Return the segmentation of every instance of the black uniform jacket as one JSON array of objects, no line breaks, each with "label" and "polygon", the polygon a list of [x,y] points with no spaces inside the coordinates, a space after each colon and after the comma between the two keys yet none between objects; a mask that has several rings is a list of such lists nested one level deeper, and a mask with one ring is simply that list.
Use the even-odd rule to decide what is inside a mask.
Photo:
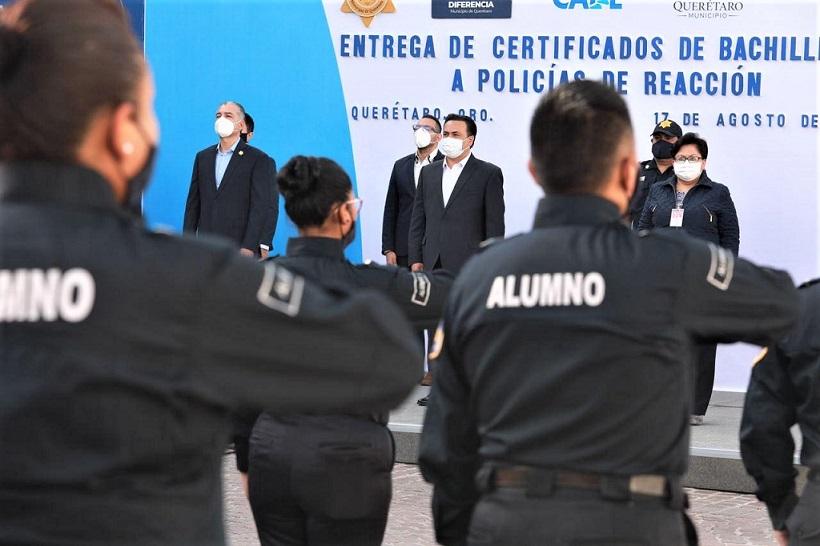
[{"label": "black uniform jacket", "polygon": [[628,217],[633,227],[637,228],[643,208],[652,186],[657,182],[670,177],[674,177],[674,171],[672,165],[661,173],[655,159],[640,162],[638,169],[635,190],[629,205],[628,212]]},{"label": "black uniform jacket", "polygon": [[[698,183],[687,192],[683,202],[684,214],[682,228],[690,235],[713,243],[730,250],[737,256],[739,251],[740,233],[737,213],[728,188],[724,185],[713,181],[703,172]],[[653,185],[647,198],[638,226],[640,230],[670,226],[672,208],[676,208],[676,178],[673,176]]]},{"label": "black uniform jacket", "polygon": [[[272,260],[327,287],[333,287],[356,291],[374,289],[386,295],[403,310],[404,314],[417,330],[434,328],[443,314],[443,308],[453,280],[452,274],[444,270],[412,272],[402,268],[370,264],[354,265],[345,258],[341,242],[337,239],[318,237],[301,237],[288,240],[287,256],[272,258]],[[252,413],[243,416],[234,438],[237,456],[237,469],[247,473],[248,465],[247,457],[249,437],[257,415]],[[386,425],[386,420],[381,414],[374,419]]]},{"label": "black uniform jacket", "polygon": [[[393,167],[388,185],[383,216],[382,241],[382,252],[393,251],[399,256],[408,256],[408,241],[412,211],[416,194],[415,165],[417,154],[413,153],[397,160]],[[431,159],[435,161],[442,160],[444,156],[439,152]]]},{"label": "black uniform jacket", "polygon": [[417,343],[409,326],[393,303],[373,291],[344,298],[326,291],[277,264],[259,264],[226,244],[151,233],[121,211],[108,184],[96,173],[79,167],[40,163],[0,165],[0,544],[224,544],[220,466],[233,408],[254,407],[283,412],[326,411],[385,411],[398,404],[412,389],[422,372]]},{"label": "black uniform jacket", "polygon": [[[220,235],[231,240],[239,247],[257,251],[259,244],[271,245],[275,224],[273,203],[278,201],[278,193],[274,182],[276,170],[274,162],[262,151],[240,140],[231,157],[219,188],[216,187],[215,168],[217,145],[213,145],[197,153],[194,163],[191,181],[185,209],[183,228],[186,232],[194,232]],[[278,204],[275,210],[278,216]]]},{"label": "black uniform jacket", "polygon": [[439,340],[443,338],[421,442],[420,463],[424,477],[435,485],[433,510],[438,540],[447,545],[464,539],[477,493],[473,479],[481,463],[518,464],[595,473],[683,475],[687,466],[691,393],[690,349],[693,340],[729,342],[740,340],[763,345],[789,329],[796,317],[797,297],[788,274],[759,268],[718,247],[675,232],[651,232],[640,236],[619,220],[619,212],[613,204],[593,195],[553,196],[541,201],[532,232],[491,246],[467,264],[455,283],[446,308]]},{"label": "black uniform jacket", "polygon": [[503,237],[505,233],[503,187],[503,175],[501,169],[472,155],[463,168],[446,206],[444,205],[442,188],[443,160],[432,163],[421,170],[411,222],[408,256],[409,263],[423,263],[426,269],[433,269],[439,260],[442,267],[457,274],[468,259],[477,252],[481,243],[488,239]]},{"label": "black uniform jacket", "polygon": [[800,288],[800,316],[796,328],[784,339],[766,350],[765,356],[754,367],[747,392],[741,426],[741,452],[746,469],[755,479],[758,486],[757,497],[766,503],[775,529],[782,529],[789,515],[798,501],[795,491],[794,444],[790,429],[795,423],[799,424],[802,436],[801,461],[820,479],[820,384],[820,281],[814,281]]}]

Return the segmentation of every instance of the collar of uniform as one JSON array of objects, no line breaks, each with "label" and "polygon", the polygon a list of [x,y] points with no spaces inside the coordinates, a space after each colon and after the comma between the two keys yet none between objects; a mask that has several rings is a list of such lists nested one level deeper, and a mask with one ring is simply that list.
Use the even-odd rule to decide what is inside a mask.
[{"label": "collar of uniform", "polygon": [[96,208],[107,208],[119,210],[119,205],[116,201],[111,187],[99,173],[80,165],[55,162],[14,162],[10,163],[0,163],[0,201],[30,201],[53,202]]},{"label": "collar of uniform", "polygon": [[298,237],[288,239],[286,255],[290,257],[308,256],[333,258],[338,259],[344,259],[343,247],[339,239],[324,237]]},{"label": "collar of uniform", "polygon": [[613,222],[619,220],[621,216],[615,204],[603,198],[590,194],[575,194],[571,195],[557,194],[549,194],[539,202],[535,217],[534,228],[540,228],[561,225],[594,224]]},{"label": "collar of uniform", "polygon": [[661,172],[658,165],[656,160],[654,158],[643,163],[643,168],[639,170],[652,170],[656,171],[661,178],[666,177],[674,173],[674,168],[671,164],[665,171]]}]

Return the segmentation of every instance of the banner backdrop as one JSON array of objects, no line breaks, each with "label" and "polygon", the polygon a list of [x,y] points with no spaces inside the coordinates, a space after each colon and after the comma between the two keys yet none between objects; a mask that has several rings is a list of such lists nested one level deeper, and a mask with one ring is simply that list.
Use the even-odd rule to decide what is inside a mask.
[{"label": "banner backdrop", "polygon": [[[668,117],[709,141],[708,175],[730,188],[740,219],[742,257],[788,269],[798,282],[820,272],[818,164],[820,121],[820,23],[816,1],[693,2],[668,0],[295,0],[197,1],[147,0],[145,44],[156,75],[158,109],[163,131],[157,175],[144,205],[152,223],[179,229],[195,151],[217,143],[212,127],[215,108],[226,99],[241,101],[257,121],[255,144],[282,164],[294,154],[325,155],[337,160],[354,178],[358,195],[364,199],[359,238],[347,254],[353,259],[380,260],[383,204],[393,161],[414,151],[411,125],[426,111],[442,118],[452,111],[474,116],[479,124],[474,154],[504,169],[507,234],[528,230],[540,192],[527,172],[529,119],[539,96],[561,82],[580,78],[605,80],[621,92],[631,108],[640,157],[651,158],[649,134],[657,122]],[[748,347],[719,348],[716,388],[744,390],[755,349]],[[273,251],[282,253],[293,229],[282,210]]]}]

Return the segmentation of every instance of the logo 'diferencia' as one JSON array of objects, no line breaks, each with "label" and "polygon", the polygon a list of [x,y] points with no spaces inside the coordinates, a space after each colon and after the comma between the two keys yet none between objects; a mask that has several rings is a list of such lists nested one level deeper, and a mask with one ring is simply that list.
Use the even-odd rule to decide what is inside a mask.
[{"label": "logo 'diferencia'", "polygon": [[344,0],[341,11],[345,13],[352,13],[360,17],[365,26],[369,27],[374,17],[381,13],[393,13],[396,11],[394,6],[392,0]]}]

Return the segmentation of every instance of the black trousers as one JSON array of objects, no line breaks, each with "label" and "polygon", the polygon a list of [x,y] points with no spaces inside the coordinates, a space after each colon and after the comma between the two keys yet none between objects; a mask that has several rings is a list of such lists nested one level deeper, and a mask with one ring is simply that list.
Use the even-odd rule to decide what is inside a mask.
[{"label": "black trousers", "polygon": [[717,346],[714,344],[702,344],[695,347],[695,381],[694,388],[693,415],[705,415],[710,401],[713,390],[715,371],[716,352]]},{"label": "black trousers", "polygon": [[786,526],[790,535],[789,546],[820,546],[820,471],[816,471],[816,477],[808,481],[803,491],[799,502],[786,521]]},{"label": "black trousers", "polygon": [[472,517],[467,544],[471,546],[660,546],[686,546],[685,514],[679,509],[672,509],[665,500],[649,497],[637,497],[627,501],[602,499],[600,492],[576,489],[560,488],[548,497],[530,497],[521,489],[500,488],[484,495],[476,506]]},{"label": "black trousers", "polygon": [[261,544],[265,546],[327,545],[374,546],[381,544],[385,529],[391,496],[391,474],[394,452],[392,436],[386,427],[371,420],[349,416],[309,416],[275,417],[263,413],[254,427],[250,440],[249,497]]}]

